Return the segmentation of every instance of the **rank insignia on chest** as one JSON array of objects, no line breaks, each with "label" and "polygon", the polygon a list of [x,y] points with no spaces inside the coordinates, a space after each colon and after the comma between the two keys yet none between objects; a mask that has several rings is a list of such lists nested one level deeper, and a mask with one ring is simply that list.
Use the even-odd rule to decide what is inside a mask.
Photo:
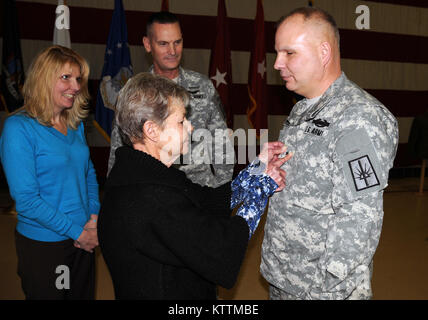
[{"label": "rank insignia on chest", "polygon": [[349,161],[348,164],[349,164],[354,181],[356,191],[361,191],[379,185],[379,180],[375,171],[368,155],[366,155],[359,158]]}]

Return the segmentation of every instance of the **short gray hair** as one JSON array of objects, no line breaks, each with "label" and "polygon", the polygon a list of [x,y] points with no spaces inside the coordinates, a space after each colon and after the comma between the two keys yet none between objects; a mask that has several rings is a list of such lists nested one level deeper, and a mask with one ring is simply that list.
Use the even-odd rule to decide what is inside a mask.
[{"label": "short gray hair", "polygon": [[154,122],[163,127],[164,121],[170,114],[169,102],[171,98],[180,99],[186,107],[189,103],[189,94],[185,89],[167,78],[149,73],[139,73],[128,80],[124,87],[120,90],[116,106],[116,112],[115,119],[125,143],[134,143],[139,142],[144,143],[144,138],[143,127],[145,122],[149,120]]}]

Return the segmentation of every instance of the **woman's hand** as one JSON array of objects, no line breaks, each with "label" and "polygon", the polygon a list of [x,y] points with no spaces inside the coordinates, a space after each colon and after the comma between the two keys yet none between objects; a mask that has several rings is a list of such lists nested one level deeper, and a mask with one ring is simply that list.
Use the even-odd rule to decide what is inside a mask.
[{"label": "woman's hand", "polygon": [[260,153],[259,158],[266,166],[265,173],[267,174],[277,183],[278,187],[275,191],[277,192],[284,189],[285,185],[286,172],[282,169],[280,167],[287,161],[292,157],[292,153],[288,153],[283,157],[278,157],[286,152],[287,148],[282,142],[277,141],[275,142],[269,142],[264,144]]},{"label": "woman's hand", "polygon": [[98,241],[97,232],[97,220],[98,216],[96,215],[91,215],[90,220],[85,224],[83,232],[81,234],[78,239],[74,242],[74,246],[76,247],[92,253],[94,248],[99,245]]},{"label": "woman's hand", "polygon": [[84,229],[78,239],[74,242],[74,246],[78,248],[82,249],[88,252],[92,253],[94,248],[98,246],[99,244],[98,242],[97,231],[92,229],[88,230]]},{"label": "woman's hand", "polygon": [[97,229],[97,224],[98,216],[94,214],[91,214],[89,221],[85,224],[84,229]]}]

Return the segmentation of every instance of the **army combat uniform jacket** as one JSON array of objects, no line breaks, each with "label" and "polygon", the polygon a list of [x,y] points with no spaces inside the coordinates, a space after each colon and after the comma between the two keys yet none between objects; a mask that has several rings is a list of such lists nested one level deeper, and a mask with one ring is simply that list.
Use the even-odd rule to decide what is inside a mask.
[{"label": "army combat uniform jacket", "polygon": [[[234,156],[233,146],[228,138],[222,139],[223,143],[215,143],[215,136],[216,130],[224,132],[227,128],[224,117],[221,101],[210,79],[199,73],[179,67],[179,75],[177,83],[188,91],[190,95],[190,102],[188,118],[194,128],[194,133],[189,154],[180,160],[183,164],[178,166],[192,182],[205,186],[216,187],[232,180],[233,170],[234,166],[233,162]],[[123,144],[117,125],[114,122],[111,137],[111,147],[108,168],[109,173],[115,161],[115,150]],[[222,163],[216,163],[215,159],[216,155],[222,155],[223,160]],[[198,129],[206,129],[198,132],[202,133],[197,135]],[[233,160],[228,162],[226,163],[226,159]],[[226,157],[226,152],[231,153]],[[150,73],[154,69],[151,66]]]},{"label": "army combat uniform jacket", "polygon": [[273,286],[298,299],[371,299],[371,263],[380,238],[383,216],[383,190],[387,187],[388,173],[393,164],[398,144],[398,129],[396,119],[380,102],[352,82],[342,73],[314,105],[308,106],[307,99],[297,102],[280,132],[280,139],[295,155],[282,166],[287,173],[287,188],[271,197],[265,229],[262,251],[261,273]]}]

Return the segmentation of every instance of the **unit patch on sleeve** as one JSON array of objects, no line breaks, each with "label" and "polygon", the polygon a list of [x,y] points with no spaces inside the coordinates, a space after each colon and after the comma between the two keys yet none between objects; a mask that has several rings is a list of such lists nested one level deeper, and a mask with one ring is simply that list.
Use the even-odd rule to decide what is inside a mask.
[{"label": "unit patch on sleeve", "polygon": [[379,185],[379,180],[375,171],[368,155],[363,156],[348,162],[353,178],[356,190],[361,191]]},{"label": "unit patch on sleeve", "polygon": [[386,187],[387,183],[387,176],[384,172],[375,148],[366,131],[362,128],[351,132],[341,138],[336,145],[336,151],[339,157],[341,163],[343,178],[349,188],[349,192],[353,198],[361,197],[371,193],[376,192]]}]

